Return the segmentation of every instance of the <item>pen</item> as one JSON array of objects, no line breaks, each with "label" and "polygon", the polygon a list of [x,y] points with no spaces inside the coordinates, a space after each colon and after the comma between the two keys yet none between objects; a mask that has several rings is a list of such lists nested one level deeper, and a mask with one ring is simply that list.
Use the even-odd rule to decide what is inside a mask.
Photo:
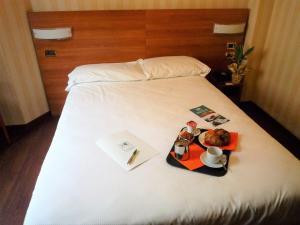
[{"label": "pen", "polygon": [[132,163],[134,159],[138,152],[137,148],[133,153],[131,157],[129,159],[127,163],[128,165]]}]

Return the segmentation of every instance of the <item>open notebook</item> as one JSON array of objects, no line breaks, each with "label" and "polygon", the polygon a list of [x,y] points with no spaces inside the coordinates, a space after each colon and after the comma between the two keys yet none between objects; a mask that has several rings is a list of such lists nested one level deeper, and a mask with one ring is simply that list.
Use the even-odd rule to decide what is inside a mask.
[{"label": "open notebook", "polygon": [[99,148],[105,152],[115,161],[122,167],[128,171],[148,160],[158,153],[158,152],[149,145],[128,131],[123,131],[116,133],[100,138],[96,143]]}]

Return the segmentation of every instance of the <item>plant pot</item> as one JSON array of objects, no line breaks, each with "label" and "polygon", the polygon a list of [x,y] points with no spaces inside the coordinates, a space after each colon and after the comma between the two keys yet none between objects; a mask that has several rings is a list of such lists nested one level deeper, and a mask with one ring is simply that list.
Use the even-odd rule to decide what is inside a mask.
[{"label": "plant pot", "polygon": [[231,74],[231,79],[233,84],[236,85],[240,84],[242,82],[243,76],[242,74],[234,73]]}]

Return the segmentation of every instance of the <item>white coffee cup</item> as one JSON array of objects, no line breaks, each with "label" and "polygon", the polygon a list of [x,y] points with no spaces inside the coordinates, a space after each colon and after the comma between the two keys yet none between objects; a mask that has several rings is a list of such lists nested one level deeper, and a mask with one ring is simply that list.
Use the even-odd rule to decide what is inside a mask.
[{"label": "white coffee cup", "polygon": [[222,149],[221,149],[218,147],[208,147],[206,153],[206,158],[208,162],[216,164],[216,163],[220,163],[220,162],[222,159],[223,153]]}]

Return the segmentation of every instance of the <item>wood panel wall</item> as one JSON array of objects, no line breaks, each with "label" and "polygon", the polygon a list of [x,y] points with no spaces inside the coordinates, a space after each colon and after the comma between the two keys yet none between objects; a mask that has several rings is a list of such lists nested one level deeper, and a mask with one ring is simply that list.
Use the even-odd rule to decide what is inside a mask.
[{"label": "wood panel wall", "polygon": [[[42,40],[34,39],[34,43],[48,101],[51,112],[55,115],[60,114],[67,94],[65,90],[67,82],[67,75],[78,65],[106,62],[128,61],[137,59],[145,56],[144,11],[90,11],[78,12],[49,12],[29,13],[29,20],[32,28],[67,27],[72,27],[72,34],[74,36],[70,39],[57,41],[55,40]],[[45,57],[45,49],[55,50],[57,57]]]},{"label": "wood panel wall", "polygon": [[148,10],[146,13],[146,56],[150,57],[172,55],[185,55],[192,56],[199,59],[214,69],[218,69],[225,68],[227,65],[224,55],[226,50],[226,43],[229,42],[243,43],[244,34],[232,35],[222,35],[213,33],[213,29],[214,23],[229,24],[233,24],[247,22],[248,18],[248,9],[202,9],[200,10]]},{"label": "wood panel wall", "polygon": [[[248,9],[196,9],[194,10],[133,10],[56,12],[32,12],[28,14],[29,22],[32,28],[72,27],[73,35],[71,39],[61,41],[51,40],[52,41],[34,39],[35,47],[50,108],[53,114],[59,114],[63,106],[66,95],[65,89],[67,82],[67,74],[73,70],[76,66],[84,64],[110,62],[121,62],[157,56],[172,55],[187,55],[196,57],[215,69],[223,68],[226,64],[224,54],[226,50],[226,42],[233,41],[239,43],[243,42],[244,38],[244,34],[232,35],[219,35],[213,34],[213,27],[214,23],[221,23],[225,24],[247,22],[248,16]],[[56,51],[56,57],[45,57],[45,49],[51,49]]]}]

